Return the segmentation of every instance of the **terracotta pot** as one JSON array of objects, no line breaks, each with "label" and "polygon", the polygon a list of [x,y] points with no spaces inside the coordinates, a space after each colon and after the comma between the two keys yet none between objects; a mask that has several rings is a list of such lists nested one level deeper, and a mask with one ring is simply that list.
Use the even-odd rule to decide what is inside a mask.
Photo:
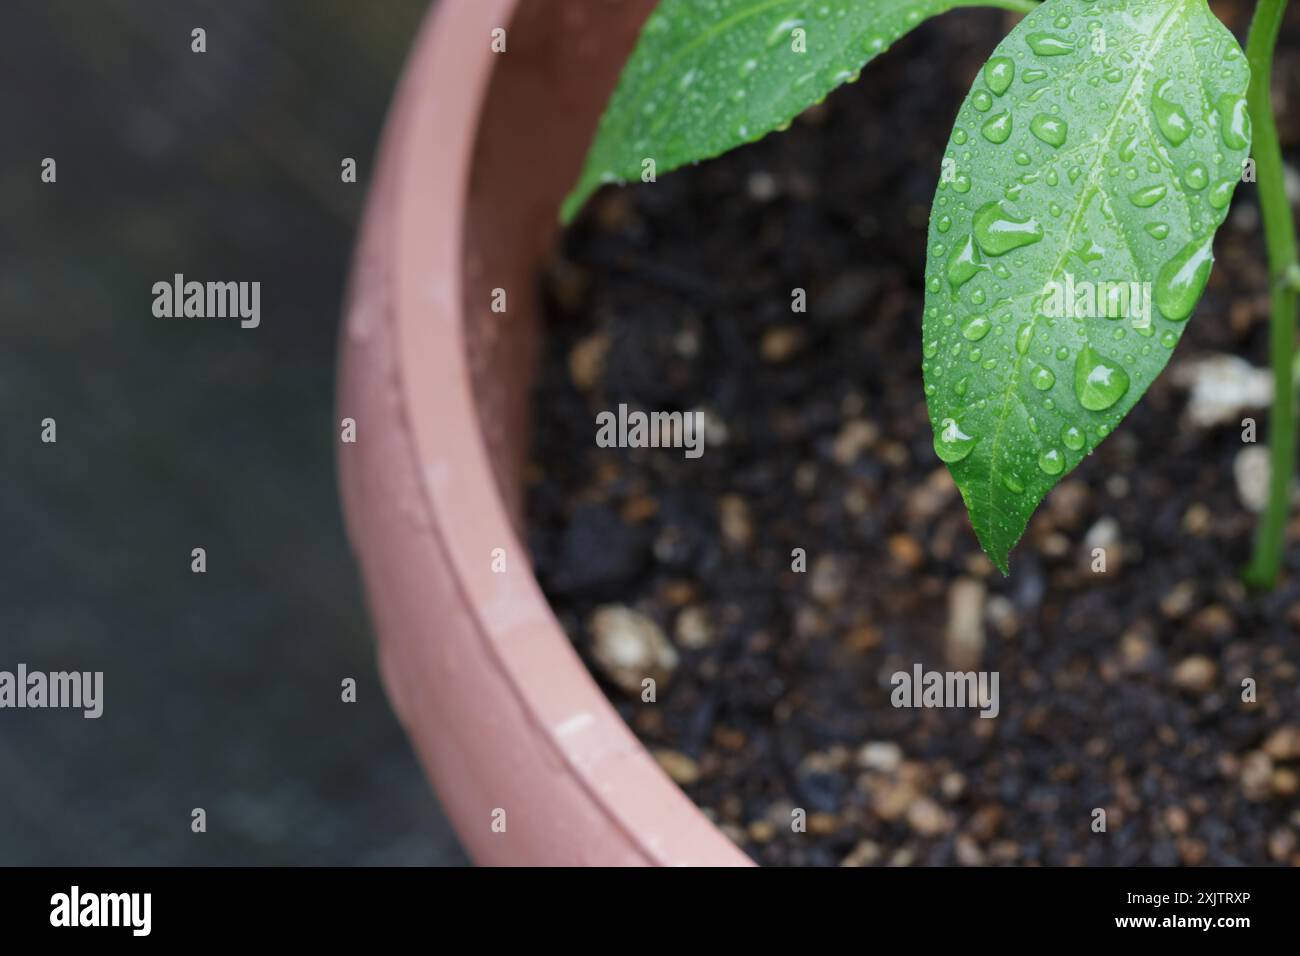
[{"label": "terracotta pot", "polygon": [[[422,30],[388,121],[356,259],[342,337],[339,417],[356,421],[356,442],[340,446],[343,505],[378,637],[380,669],[388,694],[462,842],[476,861],[485,864],[741,864],[749,862],[668,778],[611,707],[573,649],[535,581],[521,537],[521,469],[528,439],[529,388],[539,334],[534,290],[539,266],[555,238],[558,203],[574,180],[601,110],[652,0],[440,0]],[[507,53],[491,52],[492,30],[507,26]],[[507,312],[491,311],[494,289],[505,289]],[[493,573],[493,555],[505,557],[506,573]]]}]

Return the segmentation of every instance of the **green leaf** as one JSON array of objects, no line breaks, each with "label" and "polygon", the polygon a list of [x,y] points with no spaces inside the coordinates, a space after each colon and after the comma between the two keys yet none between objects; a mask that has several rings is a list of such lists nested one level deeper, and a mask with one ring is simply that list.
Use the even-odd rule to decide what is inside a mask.
[{"label": "green leaf", "polygon": [[648,160],[653,160],[656,174],[719,155],[783,126],[843,83],[853,81],[864,65],[926,19],[957,7],[989,4],[1007,7],[1029,7],[1028,0],[663,0],[650,16],[603,117],[579,181],[562,206],[561,219],[567,224],[602,183],[641,180]]},{"label": "green leaf", "polygon": [[982,70],[960,110],[945,157],[929,230],[923,334],[925,386],[937,453],[950,467],[983,548],[1005,574],[1011,550],[1043,496],[1116,427],[1164,367],[1205,287],[1213,263],[1212,244],[1248,154],[1250,131],[1245,111],[1249,66],[1238,44],[1201,0],[1048,0],[1014,28]]}]

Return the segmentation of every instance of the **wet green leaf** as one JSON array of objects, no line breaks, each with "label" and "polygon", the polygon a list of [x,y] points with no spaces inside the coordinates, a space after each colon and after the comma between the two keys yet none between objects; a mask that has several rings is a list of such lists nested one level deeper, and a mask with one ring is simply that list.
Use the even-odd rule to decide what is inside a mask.
[{"label": "wet green leaf", "polygon": [[655,175],[718,155],[781,127],[843,83],[854,81],[864,65],[926,19],[957,7],[978,5],[978,0],[663,0],[647,22],[604,115],[579,181],[563,205],[561,219],[570,222],[594,191],[604,183],[639,181],[652,161]]},{"label": "wet green leaf", "polygon": [[984,550],[1005,573],[1012,548],[1043,496],[1117,426],[1165,365],[1205,287],[1213,263],[1212,244],[1248,154],[1250,130],[1244,107],[1250,69],[1236,41],[1201,0],[1049,0],[1025,18],[997,49],[962,105],[947,149],[928,234],[924,331],[925,384],[937,455],[950,466]]}]

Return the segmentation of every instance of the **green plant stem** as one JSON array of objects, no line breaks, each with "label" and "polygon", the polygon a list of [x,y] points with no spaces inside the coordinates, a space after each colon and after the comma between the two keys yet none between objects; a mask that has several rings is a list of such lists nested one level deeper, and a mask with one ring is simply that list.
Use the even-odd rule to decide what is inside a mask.
[{"label": "green plant stem", "polygon": [[1293,369],[1296,336],[1295,323],[1297,291],[1291,277],[1298,256],[1295,227],[1285,189],[1283,161],[1272,107],[1270,87],[1273,58],[1287,0],[1259,0],[1250,29],[1246,51],[1252,72],[1247,103],[1253,130],[1253,150],[1269,263],[1271,294],[1270,348],[1275,390],[1270,427],[1271,476],[1268,504],[1257,533],[1254,554],[1244,574],[1248,583],[1261,589],[1274,586],[1281,568],[1296,457],[1296,417]]}]

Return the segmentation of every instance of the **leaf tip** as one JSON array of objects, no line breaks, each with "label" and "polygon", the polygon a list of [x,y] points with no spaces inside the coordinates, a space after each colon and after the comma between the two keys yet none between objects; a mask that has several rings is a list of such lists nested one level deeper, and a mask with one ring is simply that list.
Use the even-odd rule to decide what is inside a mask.
[{"label": "leaf tip", "polygon": [[987,542],[979,535],[982,549],[998,570],[1005,577],[1010,577],[1010,563],[1009,559],[1010,547],[1006,547]]},{"label": "leaf tip", "polygon": [[968,503],[968,511],[978,541],[985,554],[1004,577],[1010,577],[1010,552],[1017,539],[1013,539],[1009,542],[994,532],[977,519],[977,515],[971,510]]}]

